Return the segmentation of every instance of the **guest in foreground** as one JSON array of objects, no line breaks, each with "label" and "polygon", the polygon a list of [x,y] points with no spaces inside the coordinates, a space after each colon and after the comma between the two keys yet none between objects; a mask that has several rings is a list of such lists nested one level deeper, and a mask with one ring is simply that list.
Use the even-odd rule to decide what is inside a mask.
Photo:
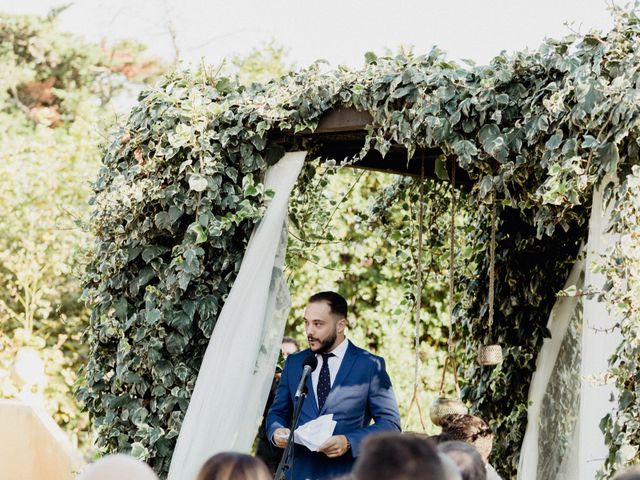
[{"label": "guest in foreground", "polygon": [[79,475],[78,480],[158,480],[158,478],[150,467],[143,462],[127,455],[121,454],[115,454],[106,456],[91,464]]},{"label": "guest in foreground", "polygon": [[474,446],[464,442],[454,441],[448,441],[437,445],[438,451],[450,457],[455,462],[459,469],[463,480],[486,480],[487,476],[485,466],[482,458]]},{"label": "guest in foreground", "polygon": [[355,464],[352,475],[353,480],[439,480],[446,479],[445,471],[434,445],[428,440],[417,436],[392,432],[385,432],[371,435],[363,442],[360,455]]},{"label": "guest in foreground", "polygon": [[438,455],[444,468],[445,474],[443,478],[445,480],[462,480],[461,474],[459,469],[455,462],[447,455],[441,452],[438,452]]},{"label": "guest in foreground", "polygon": [[230,452],[224,452],[215,455],[208,459],[202,467],[198,475],[196,480],[271,480],[272,477],[263,461],[256,457],[240,453]]},{"label": "guest in foreground", "polygon": [[319,480],[332,478],[349,472],[359,454],[361,443],[366,436],[374,432],[387,430],[400,431],[400,418],[396,400],[383,359],[355,346],[345,337],[348,309],[346,300],[335,292],[321,292],[310,297],[304,316],[304,326],[310,348],[288,357],[283,371],[274,402],[267,418],[268,437],[280,448],[285,448],[290,431],[290,421],[295,403],[295,392],[303,371],[303,362],[310,355],[316,355],[317,367],[307,379],[308,397],[303,405],[299,422],[300,426],[323,415],[333,414],[333,420],[337,422],[332,436],[314,452],[301,445],[295,444],[293,470],[287,472],[287,479],[306,479]]},{"label": "guest in foreground", "polygon": [[466,442],[474,446],[482,457],[487,471],[487,480],[501,480],[498,474],[488,461],[492,450],[494,435],[488,424],[483,420],[476,416],[464,414],[451,414],[443,417],[441,421],[442,429],[440,440],[445,441],[449,440]]}]

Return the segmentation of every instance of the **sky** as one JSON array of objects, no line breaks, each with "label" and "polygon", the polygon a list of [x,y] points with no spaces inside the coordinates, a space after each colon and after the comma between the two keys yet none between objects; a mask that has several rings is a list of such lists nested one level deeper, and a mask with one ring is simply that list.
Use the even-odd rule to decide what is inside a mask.
[{"label": "sky", "polygon": [[[534,49],[547,37],[557,38],[572,33],[564,22],[571,22],[571,29],[584,33],[592,29],[609,30],[612,23],[605,0],[386,0],[230,0],[76,0],[61,16],[61,28],[94,41],[133,38],[147,45],[151,53],[167,60],[173,60],[176,45],[183,61],[194,63],[206,62],[214,65],[236,54],[242,55],[272,40],[287,49],[287,60],[303,68],[318,59],[328,60],[331,65],[362,66],[365,52],[372,51],[379,54],[402,45],[413,45],[415,53],[426,53],[435,45],[446,51],[452,59],[469,58],[482,65],[504,50],[510,52],[528,47]],[[0,12],[45,14],[51,9],[71,2],[46,0],[0,0]]]}]

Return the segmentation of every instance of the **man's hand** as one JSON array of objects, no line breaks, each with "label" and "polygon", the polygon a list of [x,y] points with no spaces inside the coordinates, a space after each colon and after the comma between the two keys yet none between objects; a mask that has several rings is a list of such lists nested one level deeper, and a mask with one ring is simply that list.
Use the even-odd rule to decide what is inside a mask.
[{"label": "man's hand", "polygon": [[349,447],[349,443],[345,435],[336,435],[329,438],[326,442],[322,444],[318,450],[319,452],[323,453],[330,458],[334,458],[339,457],[343,455],[347,452]]},{"label": "man's hand", "polygon": [[290,434],[290,429],[286,428],[277,428],[274,432],[273,436],[273,440],[276,446],[280,448],[285,448]]}]

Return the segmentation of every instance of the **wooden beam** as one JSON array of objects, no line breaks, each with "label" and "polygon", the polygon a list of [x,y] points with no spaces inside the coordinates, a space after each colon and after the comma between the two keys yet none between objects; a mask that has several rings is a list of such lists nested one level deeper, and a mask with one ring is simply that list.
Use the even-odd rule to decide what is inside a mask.
[{"label": "wooden beam", "polygon": [[[289,131],[276,132],[271,136],[271,140],[282,144],[288,149],[300,144],[302,139],[309,141],[315,146],[315,154],[324,160],[333,159],[339,162],[352,159],[360,153],[364,146],[367,126],[371,124],[373,119],[369,113],[359,111],[354,108],[337,108],[328,112],[321,118],[315,131],[306,130],[296,133]],[[353,164],[353,168],[358,168],[419,177],[421,172],[420,162],[423,158],[425,162],[425,178],[437,178],[435,171],[435,161],[442,153],[440,149],[417,149],[412,159],[408,161],[406,147],[394,143],[384,158],[377,150],[370,150],[363,159]],[[457,183],[462,185],[471,183],[465,171],[457,170]]]},{"label": "wooden beam", "polygon": [[361,132],[365,131],[367,125],[370,125],[374,120],[368,112],[361,112],[352,107],[349,108],[337,108],[326,113],[321,119],[314,133],[319,134],[327,133],[350,132]]}]

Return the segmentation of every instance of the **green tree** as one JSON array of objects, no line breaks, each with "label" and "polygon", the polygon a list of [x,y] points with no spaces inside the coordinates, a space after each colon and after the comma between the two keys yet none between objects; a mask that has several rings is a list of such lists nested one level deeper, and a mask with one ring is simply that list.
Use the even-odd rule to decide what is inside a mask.
[{"label": "green tree", "polygon": [[[158,71],[158,65],[149,59],[141,61],[140,51],[131,44],[123,44],[108,51],[98,45],[88,44],[58,30],[54,14],[47,18],[1,15],[0,22],[0,120],[0,395],[8,398],[17,394],[19,388],[10,373],[16,350],[26,346],[36,349],[44,361],[48,378],[44,393],[47,408],[77,444],[91,445],[87,414],[81,412],[74,398],[73,388],[80,365],[87,361],[87,350],[79,339],[87,324],[88,314],[80,298],[82,293],[78,274],[82,264],[82,254],[91,238],[82,225],[89,211],[90,180],[96,175],[100,159],[100,145],[115,118],[103,107],[132,80],[138,80]],[[148,70],[139,76],[144,65]]]},{"label": "green tree", "polygon": [[262,45],[261,47],[252,49],[249,53],[242,55],[237,54],[231,57],[230,61],[231,65],[230,69],[235,76],[239,84],[248,85],[255,82],[263,83],[282,76],[293,70],[294,66],[287,61],[287,50],[273,40]]}]

